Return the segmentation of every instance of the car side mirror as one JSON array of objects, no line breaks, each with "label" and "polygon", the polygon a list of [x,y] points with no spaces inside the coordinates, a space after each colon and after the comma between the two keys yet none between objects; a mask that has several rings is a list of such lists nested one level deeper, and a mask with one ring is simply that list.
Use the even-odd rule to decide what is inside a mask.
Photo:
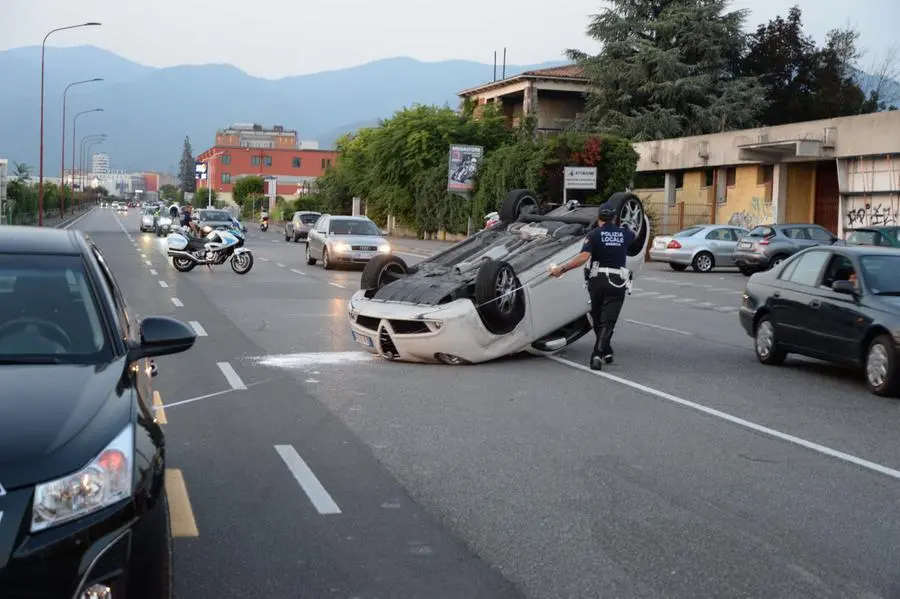
[{"label": "car side mirror", "polygon": [[832,290],[838,293],[852,295],[856,295],[856,289],[853,283],[847,280],[837,280],[832,285]]},{"label": "car side mirror", "polygon": [[380,235],[383,236],[388,236],[389,232],[385,229],[380,229]]},{"label": "car side mirror", "polygon": [[145,358],[180,353],[188,350],[194,345],[197,335],[192,328],[178,320],[168,317],[150,316],[143,319],[140,323],[140,344],[130,346],[128,354],[129,361],[133,362]]}]

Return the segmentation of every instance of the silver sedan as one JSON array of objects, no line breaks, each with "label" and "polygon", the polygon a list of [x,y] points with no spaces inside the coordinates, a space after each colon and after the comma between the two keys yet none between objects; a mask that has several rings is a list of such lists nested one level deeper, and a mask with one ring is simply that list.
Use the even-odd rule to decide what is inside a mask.
[{"label": "silver sedan", "polygon": [[673,270],[684,271],[690,266],[696,272],[709,272],[718,267],[735,267],[733,255],[739,239],[748,233],[747,229],[725,225],[708,225],[690,226],[670,236],[656,236],[649,254],[652,261],[667,262]]}]

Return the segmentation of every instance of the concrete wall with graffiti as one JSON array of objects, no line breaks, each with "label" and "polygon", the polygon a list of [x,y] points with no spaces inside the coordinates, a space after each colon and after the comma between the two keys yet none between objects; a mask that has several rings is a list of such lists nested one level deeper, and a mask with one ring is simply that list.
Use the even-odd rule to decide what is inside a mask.
[{"label": "concrete wall with graffiti", "polygon": [[887,194],[881,197],[849,197],[844,200],[844,228],[852,228],[882,226],[892,226],[900,223],[900,196],[891,196]]},{"label": "concrete wall with graffiti", "polygon": [[849,159],[840,160],[839,168],[846,174],[846,187],[843,191],[847,194],[842,202],[843,228],[875,226],[888,226],[900,224],[900,155],[884,155],[886,156]]},{"label": "concrete wall with graffiti", "polygon": [[733,178],[733,184],[726,186],[725,201],[717,204],[717,222],[750,229],[760,224],[771,222],[774,218],[772,211],[770,185],[764,181],[761,172],[761,167],[757,165],[736,166]]}]

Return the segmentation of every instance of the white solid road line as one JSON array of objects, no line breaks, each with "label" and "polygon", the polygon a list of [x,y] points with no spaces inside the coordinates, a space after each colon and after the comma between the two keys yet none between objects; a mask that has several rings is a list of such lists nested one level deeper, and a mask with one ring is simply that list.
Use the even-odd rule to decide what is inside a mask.
[{"label": "white solid road line", "polygon": [[[94,210],[92,209],[87,212],[62,227],[64,230],[68,230],[81,220],[90,214]],[[123,229],[124,231],[124,226]]]},{"label": "white solid road line", "polygon": [[340,288],[345,289],[347,288],[343,285],[337,283],[331,282],[329,282],[329,285]]},{"label": "white solid road line", "polygon": [[660,300],[677,298],[678,296],[673,294],[670,294],[666,295],[662,295],[658,296],[654,299]]},{"label": "white solid road line", "polygon": [[342,513],[339,507],[303,459],[296,451],[292,445],[276,445],[275,449],[316,509],[321,515],[332,515]]},{"label": "white solid road line", "polygon": [[306,273],[296,269],[289,269],[294,273],[302,276],[306,276]]},{"label": "white solid road line", "polygon": [[720,419],[755,432],[837,459],[892,478],[900,481],[900,470],[893,469],[790,434],[785,433],[682,398],[648,386],[600,371],[594,371],[588,367],[558,356],[547,356],[547,358],[556,362],[631,388],[635,390],[655,397]]},{"label": "white solid road line", "polygon": [[177,307],[183,307],[184,305],[179,298],[175,297],[171,298],[172,303]]},{"label": "white solid road line", "polygon": [[630,319],[626,319],[626,322],[637,325],[656,329],[674,333],[689,336],[693,336],[690,332],[678,329],[676,329],[642,321]]},{"label": "white solid road line", "polygon": [[154,269],[150,269],[150,274],[154,276],[157,276],[158,274],[158,272]]},{"label": "white solid road line", "polygon": [[269,262],[270,260],[269,258],[265,257],[260,257],[259,259],[262,261]]},{"label": "white solid road line", "polygon": [[198,321],[189,321],[190,326],[193,328],[198,337],[207,337],[208,335],[206,331]]},{"label": "white solid road line", "polygon": [[158,281],[159,285],[164,288],[168,288],[168,284],[164,281],[160,281],[162,280]]},{"label": "white solid road line", "polygon": [[217,365],[222,372],[226,379],[233,389],[238,389],[243,390],[247,389],[246,385],[228,362],[218,362]]}]

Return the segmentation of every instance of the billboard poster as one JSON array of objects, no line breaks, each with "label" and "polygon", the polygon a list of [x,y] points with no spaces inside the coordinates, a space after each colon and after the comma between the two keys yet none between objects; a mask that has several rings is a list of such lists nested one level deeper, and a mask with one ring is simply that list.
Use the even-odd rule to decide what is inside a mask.
[{"label": "billboard poster", "polygon": [[474,178],[483,156],[483,147],[479,146],[457,145],[452,145],[450,149],[448,180],[448,191],[471,192],[474,185]]}]

